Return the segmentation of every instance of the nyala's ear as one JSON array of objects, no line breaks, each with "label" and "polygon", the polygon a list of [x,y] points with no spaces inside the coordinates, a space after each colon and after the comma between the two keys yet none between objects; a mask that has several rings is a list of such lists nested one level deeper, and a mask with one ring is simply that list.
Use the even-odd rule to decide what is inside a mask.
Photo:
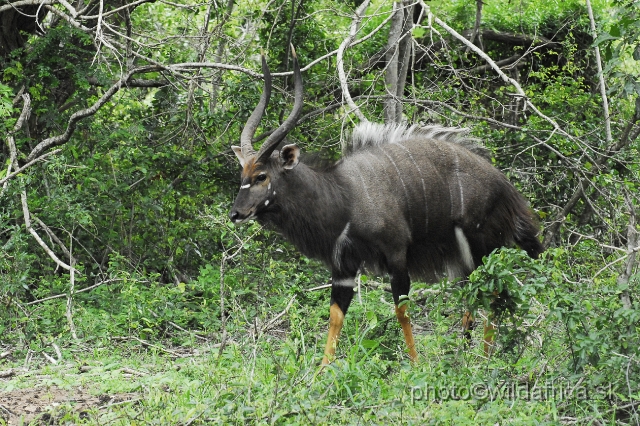
[{"label": "nyala's ear", "polygon": [[237,146],[231,146],[231,147],[238,159],[242,167],[244,167],[246,162],[244,156],[242,152],[241,147]]},{"label": "nyala's ear", "polygon": [[295,144],[292,144],[283,146],[280,152],[280,157],[283,162],[283,168],[288,170],[296,167],[299,162],[300,150]]}]

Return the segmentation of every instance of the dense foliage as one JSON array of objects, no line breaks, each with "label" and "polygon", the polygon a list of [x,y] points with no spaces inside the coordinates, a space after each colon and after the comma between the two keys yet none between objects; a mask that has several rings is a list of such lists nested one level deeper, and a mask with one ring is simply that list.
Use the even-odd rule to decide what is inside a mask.
[{"label": "dense foliage", "polygon": [[[18,39],[0,38],[0,112],[4,131],[0,194],[0,368],[25,368],[15,379],[0,379],[6,391],[35,385],[92,386],[95,393],[138,392],[140,400],[80,416],[69,407],[57,407],[58,421],[125,424],[269,423],[290,424],[388,423],[443,424],[549,423],[636,424],[640,423],[640,320],[637,221],[640,187],[639,9],[630,1],[593,1],[597,37],[592,33],[588,10],[583,1],[485,1],[476,32],[477,1],[428,1],[431,13],[481,48],[525,92],[521,95],[480,56],[433,21],[423,3],[399,2],[413,8],[410,67],[401,100],[406,121],[468,127],[490,149],[494,162],[525,195],[540,218],[541,236],[548,250],[535,261],[516,248],[497,250],[464,282],[413,285],[411,308],[421,362],[412,368],[405,360],[403,337],[392,313],[387,277],[360,276],[359,295],[349,311],[335,363],[318,375],[328,315],[328,270],[257,224],[235,229],[226,217],[237,188],[238,164],[231,150],[260,95],[259,60],[262,48],[276,77],[271,102],[258,133],[277,127],[292,106],[290,70],[293,44],[303,67],[327,55],[304,72],[305,98],[303,117],[288,139],[328,160],[339,158],[343,141],[357,120],[345,102],[337,68],[344,66],[351,96],[368,119],[382,122],[386,99],[385,75],[391,1],[373,1],[361,22],[356,39],[369,38],[344,50],[344,64],[337,64],[336,53],[347,36],[358,2],[260,0],[234,3],[89,2],[84,12],[72,16],[64,3],[23,12],[40,16],[41,27],[3,18],[3,36],[13,21]],[[497,346],[489,358],[482,351],[482,318],[497,306]],[[479,322],[470,344],[463,339],[459,324],[464,309],[473,311]],[[608,118],[604,111],[599,76],[607,83]],[[511,295],[495,306],[494,292]],[[600,75],[594,48],[600,49],[603,71]],[[29,372],[38,367],[49,383]],[[0,15],[13,13],[4,2]],[[77,368],[91,366],[88,376]],[[127,369],[143,372],[126,377]]]}]

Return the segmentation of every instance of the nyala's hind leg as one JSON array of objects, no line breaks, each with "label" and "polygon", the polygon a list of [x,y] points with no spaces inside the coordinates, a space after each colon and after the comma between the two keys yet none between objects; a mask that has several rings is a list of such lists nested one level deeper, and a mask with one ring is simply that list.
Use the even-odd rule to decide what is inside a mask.
[{"label": "nyala's hind leg", "polygon": [[398,320],[402,328],[406,344],[409,351],[409,356],[412,363],[416,363],[418,360],[418,356],[417,352],[415,348],[415,341],[412,333],[412,329],[409,316],[406,312],[408,304],[404,304],[400,306],[396,304],[395,308],[395,312]]},{"label": "nyala's hind leg", "polygon": [[409,316],[406,311],[408,305],[407,303],[401,304],[401,302],[408,299],[408,295],[410,288],[410,281],[409,276],[406,270],[398,269],[391,269],[391,286],[394,299],[396,316],[402,328],[403,333],[408,350],[410,359],[412,363],[416,363],[418,360],[418,355],[415,346],[415,341],[413,335]]},{"label": "nyala's hind leg", "polygon": [[[489,356],[493,351],[494,345],[495,327],[493,323],[494,315],[492,311],[488,317],[484,324],[484,328],[483,339],[485,356]],[[474,320],[471,312],[467,311],[463,316],[462,323],[463,334],[466,340],[466,344],[469,345],[471,341],[471,332],[474,328]]]},{"label": "nyala's hind leg", "polygon": [[343,326],[345,315],[353,297],[355,283],[354,278],[338,279],[334,278],[332,281],[332,288],[330,306],[329,330],[322,363],[323,366],[328,364],[335,359],[335,354],[339,335]]},{"label": "nyala's hind leg", "polygon": [[474,328],[474,320],[473,316],[470,311],[466,311],[462,318],[462,325],[463,335],[466,340],[467,345],[469,345],[471,340],[471,332]]},{"label": "nyala's hind leg", "polygon": [[505,290],[501,295],[496,291],[493,292],[492,300],[490,304],[490,311],[484,326],[484,350],[485,356],[489,356],[492,354],[495,347],[495,339],[496,329],[494,324],[494,320],[496,315],[496,310],[500,309],[498,299],[502,297],[509,300],[508,292]]},{"label": "nyala's hind leg", "polygon": [[493,323],[494,316],[493,312],[488,315],[486,322],[485,320],[484,329],[484,334],[483,338],[484,342],[484,353],[486,357],[490,356],[493,352],[494,347],[495,327]]}]

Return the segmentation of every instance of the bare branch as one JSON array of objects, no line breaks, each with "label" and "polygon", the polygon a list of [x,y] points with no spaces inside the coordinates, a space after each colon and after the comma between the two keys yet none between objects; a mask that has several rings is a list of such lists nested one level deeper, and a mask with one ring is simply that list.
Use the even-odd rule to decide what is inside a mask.
[{"label": "bare branch", "polygon": [[66,270],[70,271],[73,267],[61,261],[42,239],[31,225],[30,214],[28,206],[26,191],[24,189],[21,193],[21,197],[25,226],[28,231],[56,264]]},{"label": "bare branch", "polygon": [[75,292],[75,276],[76,268],[75,270],[76,260],[72,255],[73,243],[73,239],[70,234],[70,250],[66,250],[66,248],[60,241],[59,244],[68,254],[70,266],[70,278],[69,291],[67,295],[66,308],[66,314],[67,320],[72,337],[76,340],[78,340],[76,329],[73,319],[73,312],[72,308],[73,304],[73,299]]},{"label": "bare branch", "polygon": [[[502,67],[512,64],[522,59],[525,55],[517,54],[507,58],[503,59],[495,62],[497,66]],[[472,73],[479,73],[477,74],[483,73],[491,69],[491,65],[484,65],[471,69],[467,72]]]},{"label": "bare branch", "polygon": [[[483,0],[476,0],[476,17],[474,27],[471,34],[469,38],[470,44],[474,44],[476,37],[478,36],[481,23],[482,14]],[[479,37],[479,44],[482,49],[482,39],[483,38]],[[467,52],[469,51],[469,47],[467,47]]]},{"label": "bare branch", "polygon": [[[499,32],[488,29],[478,29],[478,35],[483,39],[490,40],[515,45],[528,45],[551,44],[558,43],[538,35],[533,37],[522,34],[516,34],[504,32]],[[462,32],[463,36],[471,38],[473,30],[466,30]]]},{"label": "bare branch", "polygon": [[119,12],[126,9],[132,9],[142,4],[154,2],[156,0],[137,0],[126,4],[120,7],[104,12],[100,15],[85,15],[83,14],[78,16],[79,19],[86,20],[93,20],[98,19],[101,15],[103,19]]},{"label": "bare branch", "polygon": [[10,3],[0,6],[0,13],[10,10],[14,10],[22,6],[28,6],[41,5],[39,6],[47,5],[51,5],[56,4],[56,0],[22,0]]},{"label": "bare branch", "polygon": [[566,217],[572,210],[584,194],[584,185],[581,179],[578,185],[572,196],[564,207],[561,212],[558,213],[553,221],[546,230],[543,245],[545,249],[550,246],[563,223]]},{"label": "bare branch", "polygon": [[[606,138],[607,142],[610,144],[612,140],[611,126],[608,102],[602,64],[599,47],[594,45],[594,49],[596,58],[596,63],[598,71],[599,86],[603,104]],[[590,0],[586,0],[586,4],[591,26],[592,35],[595,41],[597,37],[595,22]]]},{"label": "bare branch", "polygon": [[[3,185],[2,191],[0,192],[0,196],[2,196],[7,186],[7,182],[11,177],[20,172],[20,168],[18,164],[17,157],[18,152],[15,144],[14,135],[16,133],[21,129],[25,121],[29,118],[31,111],[31,100],[28,93],[22,93],[23,104],[23,108],[19,117],[11,132],[7,136],[7,143],[9,147],[10,155],[10,162],[7,169],[7,176],[0,181]],[[10,173],[12,167],[15,171],[14,173]]]},{"label": "bare branch", "polygon": [[75,19],[57,8],[46,3],[43,7],[49,11],[55,14],[60,17],[74,27],[87,33],[92,33],[91,29],[83,25]]},{"label": "bare branch", "polygon": [[[352,41],[355,37],[358,29],[358,26],[371,0],[365,0],[355,12],[350,28],[348,36],[344,39],[339,48],[337,54],[337,64],[338,74],[342,89],[343,95],[352,112],[363,122],[367,122],[368,121],[353,100],[349,92],[347,80],[344,68],[343,58],[345,49],[350,46]],[[396,12],[395,5],[393,14]]]},{"label": "bare branch", "polygon": [[134,74],[143,72],[158,71],[157,67],[153,66],[149,66],[131,70],[111,87],[108,91],[90,107],[76,112],[70,116],[65,132],[63,134],[48,138],[40,142],[33,149],[27,158],[27,161],[31,161],[43,151],[48,148],[66,143],[74,132],[78,121],[89,116],[93,115],[105,104],[110,100],[113,95],[119,91]]},{"label": "bare branch", "polygon": [[[28,206],[26,190],[22,188],[21,195],[21,199],[25,226],[28,231],[51,258],[55,261],[57,265],[67,270],[75,269],[60,260],[47,245],[33,228],[31,224],[30,214]],[[17,159],[17,150],[13,136],[22,126],[27,119],[30,113],[30,96],[26,93],[22,95],[24,103],[23,110],[12,131],[9,135],[7,139],[9,145],[12,167],[16,170],[20,170]]]},{"label": "bare branch", "polygon": [[[191,62],[166,65],[161,64],[154,61],[150,58],[143,56],[134,52],[134,55],[140,58],[171,72],[190,70],[201,68],[210,68],[241,72],[255,78],[264,78],[262,74],[243,67],[216,62]],[[394,14],[391,14],[380,23],[377,27],[368,34],[357,40],[352,42],[348,47],[352,47],[362,43],[369,39],[379,32],[392,18]],[[305,66],[301,68],[301,72],[307,71],[317,64],[337,54],[340,49],[336,49],[310,62]],[[294,71],[288,71],[284,72],[279,72],[271,73],[272,77],[292,76]]]},{"label": "bare branch", "polygon": [[[629,220],[627,228],[627,247],[628,257],[623,270],[616,281],[619,286],[626,286],[629,282],[631,276],[632,276],[636,261],[637,253],[635,250],[638,243],[638,233],[636,229],[636,225],[637,221],[635,209],[632,201],[625,190],[624,197],[629,210]],[[624,290],[620,296],[624,307],[630,309],[632,306],[630,295],[628,290]]]},{"label": "bare branch", "polygon": [[72,256],[70,250],[66,246],[55,234],[48,226],[37,217],[32,215],[33,220],[37,222],[40,227],[42,227],[49,236],[60,248],[66,256],[70,258],[74,262],[78,261]]},{"label": "bare branch", "polygon": [[[109,282],[120,281],[123,279],[119,278],[113,278],[115,279],[110,279],[102,281],[90,286],[74,292],[76,294],[89,291]],[[45,297],[45,298],[29,302],[24,304],[25,306],[37,304],[50,300],[61,298],[65,298],[69,295],[65,293],[66,294],[58,294],[53,296]]]},{"label": "bare branch", "polygon": [[42,161],[46,158],[57,153],[61,152],[61,149],[58,149],[48,152],[37,158],[36,158],[18,169],[12,172],[0,180],[0,184],[5,184],[5,183],[36,163]]},{"label": "bare branch", "polygon": [[384,75],[385,79],[386,98],[383,107],[385,123],[393,123],[397,122],[401,119],[396,115],[397,105],[401,101],[397,98],[398,86],[398,69],[399,43],[403,25],[403,9],[399,7],[398,2],[394,1],[392,7],[393,16],[390,27],[387,43],[387,48],[385,56],[387,64]]},{"label": "bare branch", "polygon": [[19,131],[22,127],[25,121],[29,118],[31,111],[31,102],[30,97],[28,93],[23,93],[22,98],[24,103],[22,111],[15,125],[10,134],[12,136]]},{"label": "bare branch", "polygon": [[495,62],[485,53],[476,46],[472,44],[464,37],[444,22],[431,13],[429,6],[425,5],[424,0],[419,0],[420,4],[426,9],[431,19],[450,34],[461,42],[487,62],[503,81],[511,85],[515,88],[518,95],[524,100],[528,107],[532,109],[537,115],[552,125],[557,132],[570,140],[575,141],[575,137],[569,134],[560,127],[556,121],[541,112],[528,98],[526,94],[518,82],[505,74]]}]

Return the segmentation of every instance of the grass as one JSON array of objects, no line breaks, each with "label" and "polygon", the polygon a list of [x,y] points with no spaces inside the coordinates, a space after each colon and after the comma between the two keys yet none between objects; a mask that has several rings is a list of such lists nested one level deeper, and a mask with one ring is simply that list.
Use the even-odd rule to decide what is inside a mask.
[{"label": "grass", "polygon": [[[126,273],[113,261],[109,284],[74,295],[73,316],[80,340],[70,338],[65,316],[66,298],[51,299],[27,307],[14,303],[0,313],[0,353],[10,353],[0,358],[0,426],[20,415],[11,400],[36,401],[45,412],[35,424],[141,425],[276,424],[456,424],[638,424],[639,405],[637,340],[638,306],[623,308],[620,302],[621,292],[638,293],[640,280],[634,278],[624,289],[615,284],[615,275],[598,281],[583,279],[567,280],[565,250],[548,250],[540,260],[532,261],[520,250],[504,249],[488,257],[464,286],[443,282],[429,286],[417,283],[412,288],[410,312],[420,361],[415,367],[409,363],[404,340],[393,310],[388,284],[362,276],[362,290],[350,306],[336,354],[338,359],[325,369],[320,368],[328,327],[329,287],[310,291],[326,281],[327,271],[321,265],[295,256],[287,245],[274,246],[270,237],[252,239],[245,258],[229,259],[224,270],[212,265],[203,267],[199,277],[185,284],[160,284],[156,277]],[[487,358],[482,345],[482,315],[494,293],[508,289],[516,304],[513,313],[502,317],[495,352]],[[469,344],[461,335],[461,316],[468,307],[477,307],[478,326]],[[573,263],[574,273],[589,276],[589,271]]]},{"label": "grass", "polygon": [[[426,305],[414,305],[411,310],[421,360],[417,366],[410,366],[405,353],[402,335],[389,304],[390,295],[381,289],[364,288],[361,304],[355,301],[347,317],[335,362],[322,371],[319,366],[325,339],[327,310],[293,301],[285,314],[280,306],[235,327],[231,318],[228,340],[224,348],[178,331],[172,338],[151,342],[134,338],[129,340],[97,339],[89,346],[82,342],[63,345],[60,365],[51,365],[37,355],[27,372],[20,372],[1,386],[8,392],[18,389],[84,389],[100,401],[108,400],[107,396],[128,395],[108,404],[98,404],[80,411],[73,408],[73,402],[53,407],[48,415],[60,424],[67,422],[102,425],[169,424],[425,424],[557,424],[578,406],[591,413],[590,404],[602,408],[602,400],[582,401],[577,393],[570,397],[553,395],[548,385],[554,373],[548,366],[562,364],[562,347],[543,348],[532,340],[514,364],[513,357],[498,352],[490,358],[485,357],[481,343],[481,330],[475,331],[473,345],[468,347],[459,330],[458,306],[440,295]],[[577,380],[566,378],[555,385],[579,385]],[[230,318],[243,317],[237,306],[230,313]],[[18,367],[22,364],[15,359],[12,366]],[[537,382],[540,391],[533,393]]]}]

